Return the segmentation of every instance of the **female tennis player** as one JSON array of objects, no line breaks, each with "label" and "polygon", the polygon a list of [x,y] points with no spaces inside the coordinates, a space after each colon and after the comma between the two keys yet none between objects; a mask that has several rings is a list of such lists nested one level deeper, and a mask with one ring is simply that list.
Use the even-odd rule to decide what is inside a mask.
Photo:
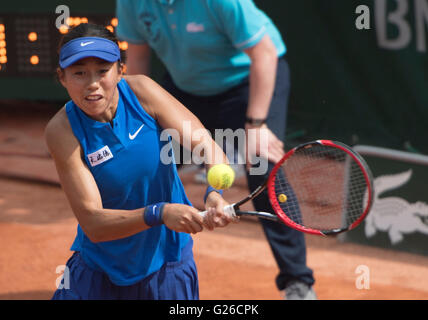
[{"label": "female tennis player", "polygon": [[123,71],[123,61],[114,35],[104,27],[90,24],[81,24],[66,34],[60,43],[58,77],[71,99],[48,123],[45,134],[48,146],[54,160],[62,186],[78,222],[77,234],[71,249],[74,253],[67,263],[68,286],[64,284],[54,294],[53,299],[199,299],[198,279],[192,251],[193,242],[190,234],[227,225],[231,220],[223,212],[223,208],[227,203],[218,192],[209,192],[206,196],[206,207],[210,212],[210,217],[205,225],[197,209],[191,206],[179,177],[174,163],[164,164],[161,158],[161,148],[172,142],[160,139],[161,130],[170,128],[179,131],[181,142],[188,141],[192,148],[203,146],[205,162],[215,164],[214,154],[222,154],[222,162],[227,163],[227,158],[208,134],[195,140],[182,129],[182,121],[189,121],[194,130],[203,129],[202,124],[188,110],[153,81],[145,76],[124,76]]}]

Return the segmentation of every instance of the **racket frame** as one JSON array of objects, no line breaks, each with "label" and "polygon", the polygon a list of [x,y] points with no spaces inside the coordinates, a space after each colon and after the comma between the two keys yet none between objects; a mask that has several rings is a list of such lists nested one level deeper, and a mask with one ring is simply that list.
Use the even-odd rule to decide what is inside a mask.
[{"label": "racket frame", "polygon": [[[258,217],[274,221],[283,223],[288,226],[299,231],[311,234],[326,236],[335,235],[353,229],[361,223],[370,211],[373,201],[374,192],[373,187],[373,180],[371,172],[368,166],[362,157],[356,152],[352,150],[347,146],[339,142],[330,140],[317,140],[299,145],[288,151],[278,163],[274,167],[268,177],[263,184],[256,188],[253,192],[243,199],[235,203],[229,205],[224,208],[226,212],[232,216],[238,216],[245,215]],[[313,147],[315,145],[322,145],[337,148],[348,154],[358,165],[363,173],[367,186],[368,197],[367,201],[367,205],[364,211],[357,220],[347,227],[328,230],[319,230],[306,227],[296,223],[287,216],[280,207],[275,191],[275,180],[277,172],[284,162],[288,160],[297,150]],[[275,214],[266,212],[252,211],[245,211],[239,210],[240,206],[256,197],[267,188],[268,197]],[[203,211],[200,215],[205,216],[208,211]]]},{"label": "racket frame", "polygon": [[[317,141],[310,142],[297,146],[286,153],[282,159],[275,165],[270,174],[267,181],[267,185],[269,200],[274,211],[277,214],[281,221],[290,227],[303,232],[311,234],[327,236],[328,235],[335,235],[352,229],[359,225],[362,222],[369,212],[371,208],[373,200],[373,180],[371,172],[368,166],[360,155],[345,145],[339,142],[330,140],[315,140]],[[288,159],[299,149],[312,147],[317,144],[337,148],[345,152],[357,163],[363,173],[367,186],[368,196],[367,205],[360,217],[349,226],[347,227],[328,230],[319,230],[306,227],[296,223],[287,216],[282,209],[278,201],[275,191],[275,180],[277,172],[283,164]]]}]

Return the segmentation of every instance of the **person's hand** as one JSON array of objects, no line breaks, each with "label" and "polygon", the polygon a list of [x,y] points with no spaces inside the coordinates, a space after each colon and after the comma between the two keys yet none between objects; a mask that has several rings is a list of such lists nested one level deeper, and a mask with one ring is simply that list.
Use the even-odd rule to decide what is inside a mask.
[{"label": "person's hand", "polygon": [[266,123],[259,127],[251,126],[250,124],[246,124],[245,128],[246,132],[247,142],[247,154],[246,167],[248,171],[252,164],[251,157],[258,156],[263,157],[271,162],[275,163],[279,162],[284,155],[284,145],[282,141],[278,139],[274,133],[268,128]]},{"label": "person's hand", "polygon": [[209,230],[213,230],[214,228],[227,226],[231,222],[239,222],[239,217],[233,218],[228,215],[229,214],[224,213],[223,208],[230,204],[218,193],[213,191],[208,195],[205,206],[207,211],[207,213],[204,219],[204,224]]},{"label": "person's hand", "polygon": [[187,205],[179,204],[169,203],[164,205],[163,212],[163,216],[162,218],[164,223],[168,228],[177,232],[182,232],[194,234],[203,231],[203,219],[196,208]]}]

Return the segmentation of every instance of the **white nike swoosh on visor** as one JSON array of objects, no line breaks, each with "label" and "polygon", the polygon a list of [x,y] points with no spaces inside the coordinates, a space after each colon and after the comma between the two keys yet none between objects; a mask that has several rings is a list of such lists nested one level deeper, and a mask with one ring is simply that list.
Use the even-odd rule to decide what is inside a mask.
[{"label": "white nike swoosh on visor", "polygon": [[79,44],[83,47],[90,44],[95,43],[92,41],[88,42],[82,42]]},{"label": "white nike swoosh on visor", "polygon": [[134,140],[139,133],[142,128],[143,128],[144,124],[143,123],[135,133],[131,135],[131,133],[129,133],[129,138],[130,140]]}]

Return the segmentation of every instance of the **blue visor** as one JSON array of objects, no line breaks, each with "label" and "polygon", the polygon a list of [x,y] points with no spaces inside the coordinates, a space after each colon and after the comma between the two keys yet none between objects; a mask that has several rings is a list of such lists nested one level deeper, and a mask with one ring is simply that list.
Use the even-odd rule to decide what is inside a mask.
[{"label": "blue visor", "polygon": [[120,59],[120,50],[117,44],[114,42],[104,38],[94,37],[80,37],[72,40],[68,42],[61,48],[60,52],[59,63],[60,67],[64,69],[68,67],[76,62],[81,59],[89,57],[96,57],[105,60],[109,62],[114,62]]}]

